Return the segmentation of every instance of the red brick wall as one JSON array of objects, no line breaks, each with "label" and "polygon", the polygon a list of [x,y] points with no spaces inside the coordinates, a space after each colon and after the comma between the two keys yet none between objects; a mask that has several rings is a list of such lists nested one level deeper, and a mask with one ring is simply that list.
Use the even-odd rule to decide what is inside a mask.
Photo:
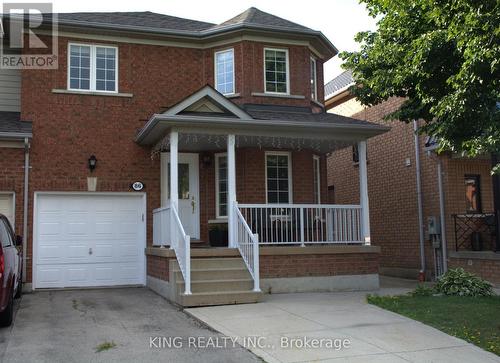
[{"label": "red brick wall", "polygon": [[[251,203],[262,204],[266,202],[265,157],[266,150],[254,148],[236,148],[236,179],[237,199],[239,203]],[[222,149],[217,151],[208,151],[200,154],[200,239],[208,242],[208,221],[216,219],[215,169],[214,153],[223,153],[227,150]],[[309,150],[291,151],[292,169],[292,187],[293,203],[314,203],[313,179],[313,158],[314,152]],[[328,203],[327,196],[326,171],[326,156],[321,157],[321,200],[324,204]],[[205,165],[202,161],[204,155],[210,157],[210,165]],[[159,204],[152,207],[157,208]]]},{"label": "red brick wall", "polygon": [[[347,253],[295,254],[284,254],[274,255],[260,252],[260,278],[275,278],[321,276],[378,274],[379,258],[379,253]],[[169,258],[152,255],[147,255],[147,275],[168,281],[169,279]],[[279,250],[280,246],[275,248]]]},{"label": "red brick wall", "polygon": [[[178,48],[136,44],[116,43],[119,48],[119,93],[133,93],[133,98],[96,96],[52,93],[52,89],[67,89],[67,42],[82,40],[60,37],[59,42],[59,70],[24,70],[22,74],[22,118],[33,122],[33,138],[31,160],[29,211],[33,208],[33,191],[87,191],[87,177],[94,176],[98,178],[97,191],[131,191],[130,183],[138,179],[146,184],[148,217],[152,215],[152,209],[160,206],[160,167],[158,158],[151,158],[151,149],[135,144],[134,137],[150,116],[177,103],[206,84],[213,84],[213,49]],[[264,103],[288,105],[310,106],[309,51],[306,46],[287,46],[290,54],[291,93],[305,96],[304,100],[251,96],[251,92],[260,92],[263,88],[263,44],[246,41],[234,44],[236,59],[236,91],[242,95],[232,100],[237,103]],[[244,159],[245,163],[238,163],[238,195],[242,195],[242,202],[263,202],[265,186],[263,179],[264,167],[262,163],[263,151],[238,152],[238,160]],[[214,198],[213,169],[201,170],[201,196],[206,206],[201,208],[202,226],[202,237],[206,235],[207,227],[202,224],[214,217]],[[303,174],[294,178],[297,185],[296,201],[305,201],[312,192]],[[294,168],[302,172],[312,169],[312,161],[298,153]],[[32,221],[29,217],[30,239],[28,246],[28,282],[31,278],[31,247]],[[98,161],[96,170],[91,175],[86,164],[90,155],[95,155]],[[323,83],[322,63],[318,62],[318,85]],[[151,218],[148,218],[147,239],[151,241],[152,233]]]},{"label": "red brick wall", "polygon": [[164,257],[157,256],[151,255],[147,255],[147,275],[157,278],[162,280],[169,281],[169,263],[171,259]]},{"label": "red brick wall", "polygon": [[[372,243],[381,247],[381,268],[410,270],[412,274],[420,268],[419,234],[418,225],[414,137],[413,125],[397,121],[387,122],[383,120],[384,116],[397,108],[402,101],[398,99],[392,99],[379,105],[369,108],[350,116],[356,118],[391,126],[391,131],[368,140],[368,181],[370,208],[370,219]],[[481,186],[483,211],[492,211],[492,188],[489,161],[480,159],[470,160],[450,157],[446,154],[439,157],[443,163],[443,174],[445,198],[446,231],[449,250],[454,249],[455,240],[452,213],[465,213],[465,197],[464,174],[481,174]],[[328,182],[335,187],[334,198],[336,203],[359,203],[359,180],[358,166],[352,162],[352,148],[346,148],[333,153],[328,162]],[[439,217],[439,198],[437,178],[437,156],[429,156],[424,150],[424,137],[420,136],[420,152],[424,227],[427,228],[427,217],[432,216]],[[434,273],[434,260],[432,246],[426,234],[425,249],[426,268],[429,272]],[[405,165],[406,158],[410,158],[410,166]]]},{"label": "red brick wall", "polygon": [[365,274],[378,274],[379,255],[374,253],[360,253],[358,254],[324,254],[302,255],[279,255],[275,256],[265,255],[261,255],[260,260],[260,278],[272,278],[295,277],[318,276],[352,275]]},{"label": "red brick wall", "polygon": [[[311,106],[310,98],[311,94],[310,75],[310,50],[304,46],[293,46],[289,45],[279,46],[275,44],[269,44],[246,41],[236,43],[210,49],[203,51],[205,82],[213,86],[214,84],[214,77],[213,73],[214,65],[214,52],[230,48],[234,48],[235,60],[235,76],[236,84],[235,93],[239,93],[240,97],[232,98],[233,101],[240,104],[248,103],[259,104],[276,104],[300,106]],[[263,69],[264,63],[263,56],[265,47],[274,48],[284,48],[289,50],[290,82],[290,93],[293,95],[300,95],[305,96],[305,99],[287,99],[271,97],[257,97],[251,96],[253,92],[264,93],[264,73]],[[319,59],[317,64],[318,72],[318,85],[323,85],[323,62]],[[323,87],[318,87],[318,100],[323,103]]]},{"label": "red brick wall", "polygon": [[500,285],[500,260],[477,259],[457,258],[453,257],[449,259],[449,268],[457,268],[459,267],[464,269],[479,276],[488,281],[496,285]]},{"label": "red brick wall", "polygon": [[24,182],[24,148],[6,148],[0,147],[0,166],[1,170],[0,177],[0,192],[15,192],[15,230],[16,234],[23,235],[23,204]]}]

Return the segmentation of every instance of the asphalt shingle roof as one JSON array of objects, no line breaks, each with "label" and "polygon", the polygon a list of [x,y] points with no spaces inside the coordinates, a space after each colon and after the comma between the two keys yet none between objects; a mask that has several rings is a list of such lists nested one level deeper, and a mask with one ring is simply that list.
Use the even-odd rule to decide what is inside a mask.
[{"label": "asphalt shingle roof", "polygon": [[195,20],[187,19],[166,15],[145,11],[147,12],[91,12],[69,13],[61,13],[57,14],[60,22],[74,21],[81,22],[97,23],[97,24],[133,26],[155,28],[166,30],[199,31],[207,29],[215,25],[214,24]]},{"label": "asphalt shingle roof", "polygon": [[21,121],[20,114],[19,112],[0,112],[0,133],[19,133],[32,134],[32,123],[30,122]]},{"label": "asphalt shingle roof", "polygon": [[327,98],[334,94],[338,91],[354,83],[354,80],[352,76],[352,72],[349,70],[347,70],[342,73],[333,79],[325,85],[325,98]]},{"label": "asphalt shingle roof", "polygon": [[350,125],[370,125],[374,126],[375,124],[365,121],[326,112],[318,113],[313,113],[309,108],[305,107],[273,106],[267,105],[245,105],[244,107],[245,111],[255,119],[262,120],[272,120],[277,122],[282,121],[322,122]]},{"label": "asphalt shingle roof", "polygon": [[218,25],[215,25],[212,29],[233,25],[244,24],[248,25],[267,26],[286,28],[290,30],[299,30],[297,31],[311,30],[311,29],[296,23],[287,20],[271,14],[264,12],[254,7],[251,7],[242,13]]},{"label": "asphalt shingle roof", "polygon": [[253,6],[242,13],[228,20],[218,24],[182,18],[151,12],[95,12],[61,13],[57,14],[59,22],[64,23],[86,23],[105,26],[125,26],[146,28],[161,31],[187,31],[196,33],[200,33],[221,30],[227,27],[239,25],[244,25],[260,27],[266,27],[281,28],[285,30],[308,32],[313,31],[311,29],[279,17],[262,11]]}]

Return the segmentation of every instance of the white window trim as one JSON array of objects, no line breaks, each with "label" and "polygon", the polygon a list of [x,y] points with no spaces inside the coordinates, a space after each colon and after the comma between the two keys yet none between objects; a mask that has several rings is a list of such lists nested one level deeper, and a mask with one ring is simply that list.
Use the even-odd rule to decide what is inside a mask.
[{"label": "white window trim", "polygon": [[[80,43],[74,42],[68,42],[67,51],[67,89],[73,91],[88,92],[105,93],[112,94],[119,93],[119,86],[118,88],[119,80],[119,54],[118,47],[113,45],[101,44]],[[90,47],[90,89],[70,88],[70,69],[71,65],[70,61],[71,55],[70,49],[72,45],[77,46],[85,46]],[[115,49],[115,84],[116,86],[114,91],[100,90],[96,90],[96,72],[95,63],[96,47],[113,48]]]},{"label": "white window trim", "polygon": [[6,192],[0,191],[0,195],[10,195],[12,198],[12,206],[13,220],[8,222],[11,222],[11,225],[14,231],[15,234],[16,230],[15,232],[16,213],[16,193],[14,192]]},{"label": "white window trim", "polygon": [[[316,57],[315,59],[312,55],[310,58],[310,60],[311,64],[310,65],[310,69],[312,64],[314,64],[314,91],[312,88],[311,91],[311,96],[313,100],[318,101],[318,86],[317,88],[318,81],[317,62]],[[311,74],[310,80],[312,80],[313,76],[313,74]],[[314,92],[314,97],[312,97],[313,95],[313,90]],[[311,89],[313,86],[311,83],[311,85]]]},{"label": "white window trim", "polygon": [[[290,73],[289,50],[285,48],[273,48],[265,47],[263,51],[263,62],[264,84],[264,94],[279,95],[290,95]],[[266,86],[267,81],[266,76],[266,59],[265,55],[267,50],[276,51],[281,51],[286,53],[286,76],[287,80],[286,87],[287,88],[286,92],[273,92],[267,91]]]},{"label": "white window trim", "polygon": [[[314,186],[315,190],[315,193],[317,190],[318,196],[317,204],[321,204],[321,160],[320,156],[316,155],[313,155],[313,173],[314,171],[315,163],[318,163],[318,166],[316,174],[316,178],[317,182]],[[314,182],[314,177],[313,180]]]},{"label": "white window trim", "polygon": [[229,216],[220,216],[220,212],[219,187],[219,172],[218,174],[219,168],[219,158],[224,156],[227,157],[227,153],[217,153],[214,155],[215,161],[215,180],[216,204],[216,219],[222,219],[226,220]]},{"label": "white window trim", "polygon": [[214,55],[214,87],[218,92],[217,87],[218,82],[217,77],[217,55],[224,52],[231,51],[233,56],[232,61],[233,59],[233,92],[227,93],[223,93],[223,95],[228,96],[236,94],[236,90],[235,75],[236,72],[235,67],[235,55],[234,48],[228,48],[226,49],[220,50],[215,52]]},{"label": "white window trim", "polygon": [[266,200],[266,204],[277,204],[275,203],[269,203],[268,200],[268,188],[267,165],[267,156],[270,155],[279,155],[283,156],[284,155],[288,157],[288,178],[289,200],[288,204],[293,204],[293,199],[292,184],[293,186],[292,177],[292,156],[291,152],[281,151],[266,151],[265,154],[265,188]]}]

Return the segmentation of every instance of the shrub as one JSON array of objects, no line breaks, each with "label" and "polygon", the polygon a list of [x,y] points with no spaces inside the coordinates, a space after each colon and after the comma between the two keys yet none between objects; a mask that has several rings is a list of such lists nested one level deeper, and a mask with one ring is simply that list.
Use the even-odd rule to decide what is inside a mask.
[{"label": "shrub", "polygon": [[480,296],[490,296],[494,295],[491,284],[475,275],[466,271],[460,267],[455,269],[450,269],[442,276],[438,280],[435,289],[438,292],[446,295],[467,296],[471,296],[475,297]]},{"label": "shrub", "polygon": [[416,289],[409,294],[412,296],[432,296],[435,292],[435,290],[433,288],[425,286],[426,285],[420,284],[415,288]]}]

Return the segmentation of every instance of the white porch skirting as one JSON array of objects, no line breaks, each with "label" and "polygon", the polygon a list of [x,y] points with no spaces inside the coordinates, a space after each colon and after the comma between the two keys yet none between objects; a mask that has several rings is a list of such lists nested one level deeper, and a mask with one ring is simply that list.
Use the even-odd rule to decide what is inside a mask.
[{"label": "white porch skirting", "polygon": [[328,292],[351,291],[362,291],[375,290],[379,289],[379,274],[363,274],[361,275],[347,275],[325,276],[294,277],[282,278],[264,278],[260,280],[262,292],[267,293],[284,293],[307,292]]}]

